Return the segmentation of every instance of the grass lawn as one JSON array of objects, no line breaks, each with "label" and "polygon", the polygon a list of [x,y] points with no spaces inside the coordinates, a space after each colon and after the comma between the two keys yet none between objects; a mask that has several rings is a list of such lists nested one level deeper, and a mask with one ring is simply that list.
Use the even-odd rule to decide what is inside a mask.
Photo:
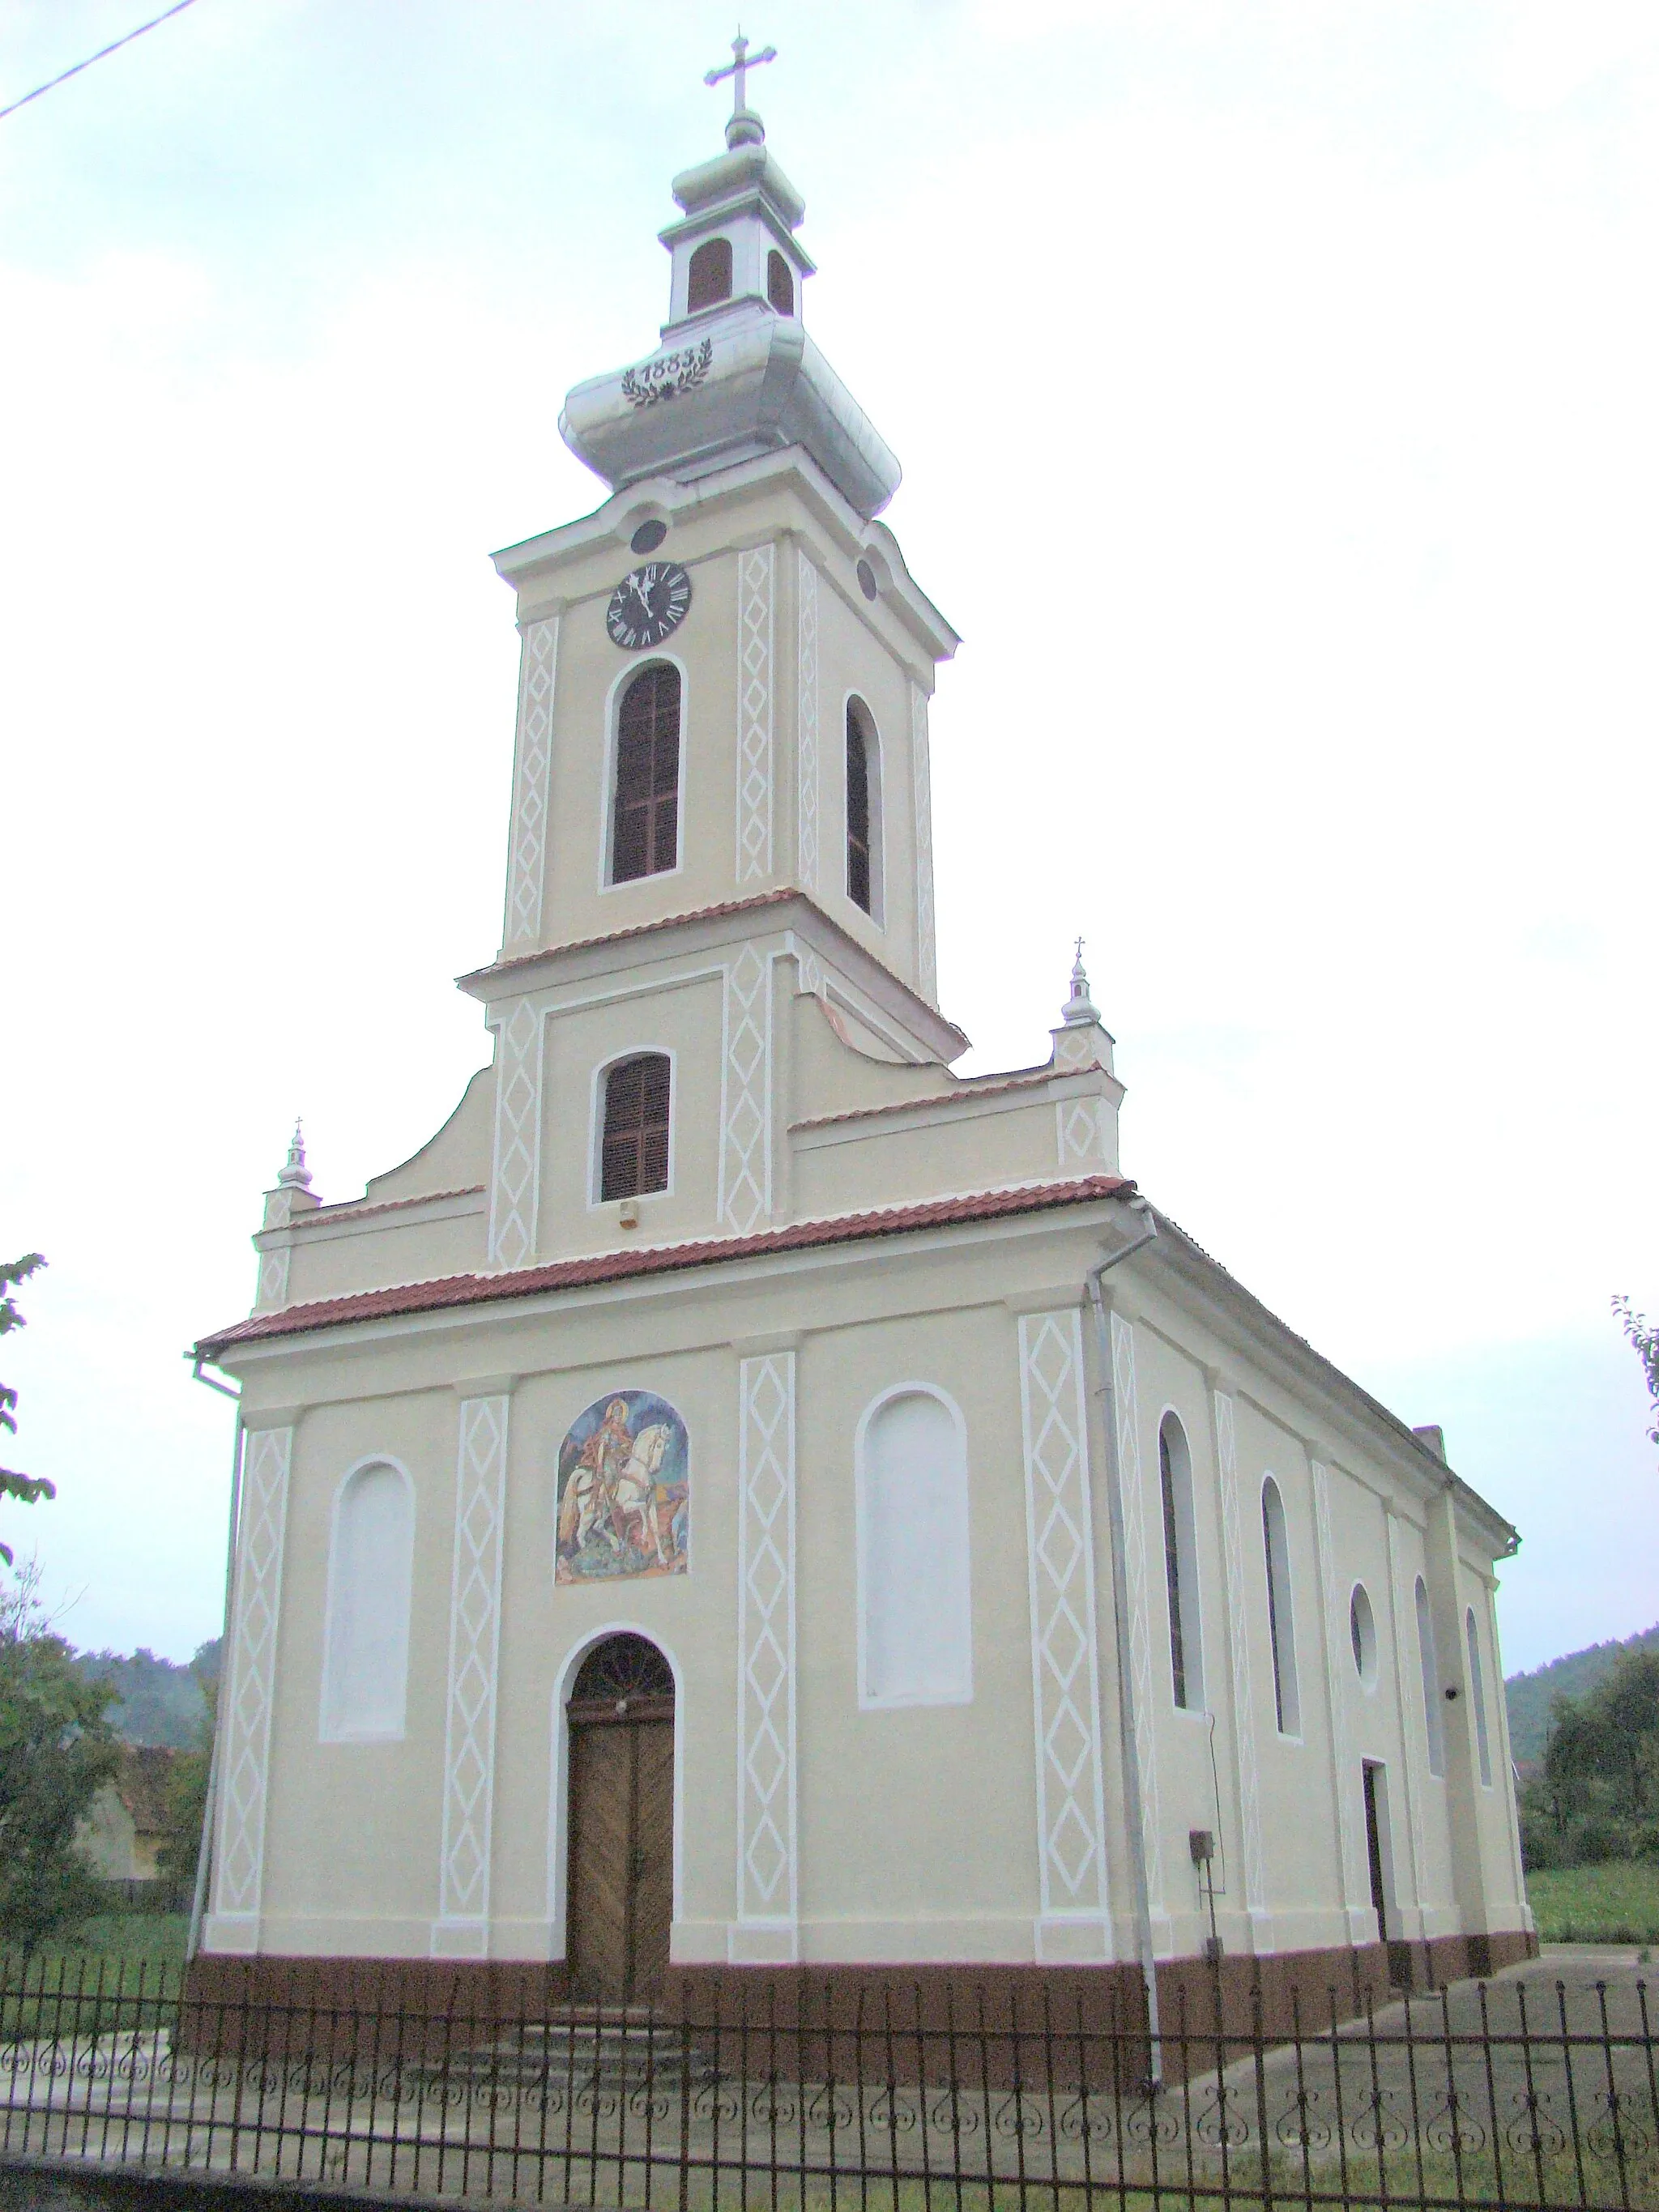
[{"label": "grass lawn", "polygon": [[134,1966],[140,1963],[182,1965],[189,1925],[187,1915],[137,1911],[98,1916],[86,1922],[70,1934],[43,1945],[38,1957],[76,1962],[103,1960]]},{"label": "grass lawn", "polygon": [[1659,1862],[1626,1861],[1571,1869],[1534,1871],[1527,1876],[1527,1890],[1540,1941],[1632,1942],[1640,1945],[1659,1944]]}]

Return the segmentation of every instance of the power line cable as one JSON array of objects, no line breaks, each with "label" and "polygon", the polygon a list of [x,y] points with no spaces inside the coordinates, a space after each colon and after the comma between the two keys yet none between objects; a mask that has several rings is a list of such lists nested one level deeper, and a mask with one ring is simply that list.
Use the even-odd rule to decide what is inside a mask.
[{"label": "power line cable", "polygon": [[177,0],[161,15],[143,24],[6,106],[0,107],[0,120],[7,117],[158,26],[194,3],[194,0]]}]

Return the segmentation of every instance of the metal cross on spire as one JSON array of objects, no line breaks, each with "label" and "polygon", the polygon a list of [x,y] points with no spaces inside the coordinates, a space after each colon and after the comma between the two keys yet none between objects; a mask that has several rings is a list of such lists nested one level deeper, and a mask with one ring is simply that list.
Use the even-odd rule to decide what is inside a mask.
[{"label": "metal cross on spire", "polygon": [[[732,43],[732,62],[707,72],[703,82],[711,88],[730,76],[733,82],[733,104],[732,125],[737,125],[750,114],[746,100],[746,71],[776,59],[776,49],[769,45],[754,54],[749,52],[748,42],[740,30]],[[728,125],[728,139],[732,131]]]}]

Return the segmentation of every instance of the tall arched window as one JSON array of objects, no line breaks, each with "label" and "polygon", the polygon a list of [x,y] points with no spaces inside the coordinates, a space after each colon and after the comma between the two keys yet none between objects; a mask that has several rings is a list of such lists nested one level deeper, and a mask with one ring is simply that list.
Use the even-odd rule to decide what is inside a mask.
[{"label": "tall arched window", "polygon": [[847,888],[850,899],[878,922],[881,919],[881,840],[879,757],[873,722],[862,702],[854,698],[848,702],[846,721]]},{"label": "tall arched window", "polygon": [[972,1697],[971,1615],[965,1437],[957,1409],[930,1390],[908,1388],[878,1401],[862,1423],[857,1452],[861,1704],[883,1706],[968,1702]]},{"label": "tall arched window", "polygon": [[1492,1786],[1492,1765],[1483,1675],[1474,1609],[1466,1608],[1466,1636],[1468,1659],[1470,1692],[1474,1705],[1480,1774],[1482,1786]]},{"label": "tall arched window", "polygon": [[611,877],[619,884],[673,869],[677,866],[681,689],[679,673],[671,664],[658,664],[646,668],[629,683],[622,697],[617,724]]},{"label": "tall arched window", "polygon": [[793,314],[795,303],[794,280],[787,261],[781,252],[774,250],[769,253],[767,269],[767,288],[769,302],[779,314],[788,317]]},{"label": "tall arched window", "polygon": [[1285,1516],[1277,1481],[1270,1475],[1264,1481],[1262,1492],[1263,1540],[1277,1723],[1280,1733],[1290,1736],[1300,1734],[1299,1693],[1296,1661],[1294,1620]]},{"label": "tall arched window", "polygon": [[692,313],[729,299],[732,289],[732,249],[729,239],[714,237],[697,247],[691,255],[688,272],[687,313]]},{"label": "tall arched window", "polygon": [[380,1463],[362,1467],[349,1475],[337,1498],[331,1547],[320,1734],[325,1741],[401,1738],[404,1726],[414,1519],[413,1490],[405,1474],[392,1465]]},{"label": "tall arched window", "polygon": [[1158,1451],[1173,1695],[1176,1707],[1194,1711],[1204,1711],[1203,1659],[1190,1449],[1181,1423],[1173,1413],[1165,1416],[1159,1431]]},{"label": "tall arched window", "polygon": [[605,1073],[601,1149],[600,1200],[622,1199],[665,1189],[668,1184],[672,1064],[665,1054],[645,1054],[617,1062]]},{"label": "tall arched window", "polygon": [[1432,1776],[1443,1777],[1444,1770],[1443,1741],[1438,1682],[1439,1668],[1431,1613],[1425,1581],[1419,1575],[1415,1583],[1415,1607],[1425,1714],[1426,1743],[1429,1770]]}]

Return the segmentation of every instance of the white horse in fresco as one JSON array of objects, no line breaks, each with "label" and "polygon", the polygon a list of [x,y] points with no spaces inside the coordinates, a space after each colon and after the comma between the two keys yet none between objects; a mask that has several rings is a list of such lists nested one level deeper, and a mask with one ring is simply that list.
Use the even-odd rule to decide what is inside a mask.
[{"label": "white horse in fresco", "polygon": [[654,1485],[672,1438],[669,1424],[653,1424],[640,1430],[624,1462],[608,1483],[596,1467],[580,1467],[571,1478],[560,1508],[560,1537],[574,1554],[580,1553],[597,1528],[606,1540],[629,1540],[643,1555],[654,1550],[659,1565],[669,1565],[654,1506]]},{"label": "white horse in fresco", "polygon": [[616,1482],[615,1512],[625,1536],[637,1525],[638,1535],[632,1540],[641,1554],[654,1549],[659,1565],[668,1566],[654,1497],[655,1484],[673,1436],[668,1424],[653,1424],[641,1430]]}]

